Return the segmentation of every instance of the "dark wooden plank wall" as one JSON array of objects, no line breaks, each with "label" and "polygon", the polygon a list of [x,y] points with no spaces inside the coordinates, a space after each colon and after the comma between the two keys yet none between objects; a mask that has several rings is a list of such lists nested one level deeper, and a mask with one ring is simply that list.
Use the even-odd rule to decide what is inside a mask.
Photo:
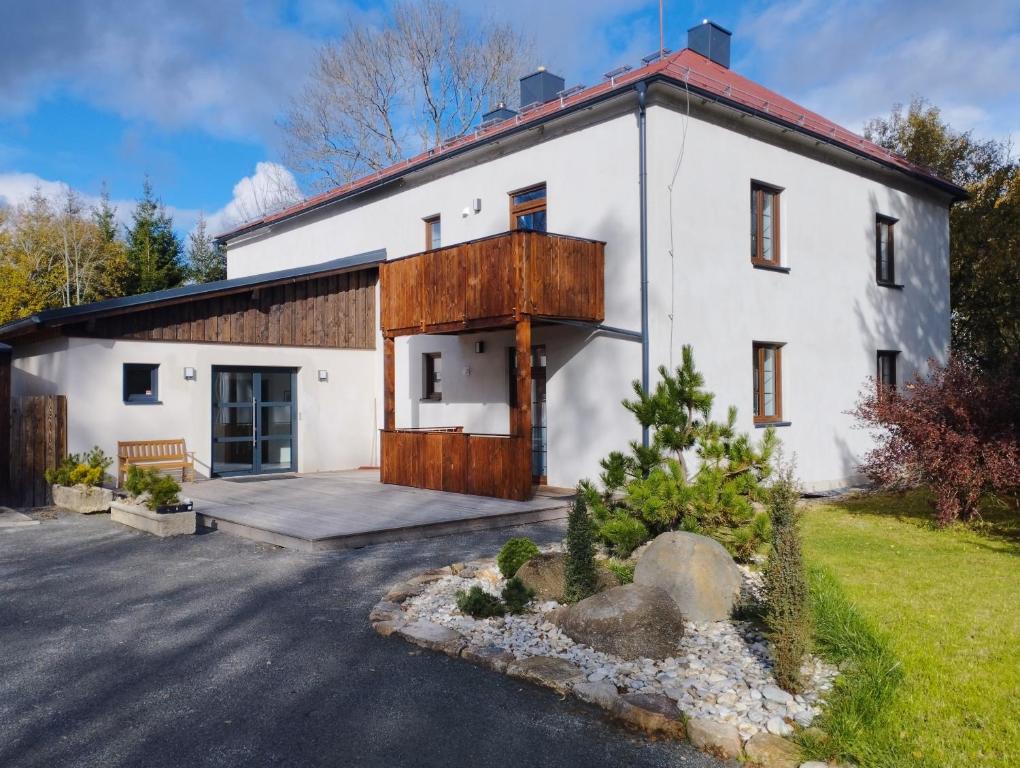
[{"label": "dark wooden plank wall", "polygon": [[10,502],[13,506],[30,507],[46,506],[52,503],[51,491],[44,477],[45,471],[56,466],[67,454],[67,399],[62,395],[21,397],[14,399],[11,412]]},{"label": "dark wooden plank wall", "polygon": [[10,494],[11,424],[11,352],[7,349],[0,349],[0,503],[4,502]]},{"label": "dark wooden plank wall", "polygon": [[551,234],[519,231],[447,247],[382,264],[380,270],[382,305],[380,320],[384,333],[398,335],[428,332],[445,332],[483,327],[507,327],[520,313],[601,322],[604,318],[604,243]]},{"label": "dark wooden plank wall", "polygon": [[147,340],[362,349],[375,349],[375,288],[379,272],[373,268],[348,273],[321,277],[247,290],[241,293],[197,299],[187,302],[130,312],[68,327],[66,335]]},{"label": "dark wooden plank wall", "polygon": [[530,439],[517,437],[469,434],[460,432],[390,431],[383,430],[381,434],[381,479],[384,483],[517,500],[525,500],[531,497]]}]

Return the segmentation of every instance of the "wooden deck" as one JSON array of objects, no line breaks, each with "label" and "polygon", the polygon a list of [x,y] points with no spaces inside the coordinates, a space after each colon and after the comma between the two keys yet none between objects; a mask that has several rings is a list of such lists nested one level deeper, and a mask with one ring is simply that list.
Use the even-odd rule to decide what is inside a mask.
[{"label": "wooden deck", "polygon": [[193,499],[201,525],[270,544],[308,551],[350,548],[385,542],[451,534],[458,532],[523,524],[565,518],[569,498],[563,493],[538,496],[527,503],[381,484],[376,471],[353,471],[234,480],[222,479],[186,484],[182,494]]}]

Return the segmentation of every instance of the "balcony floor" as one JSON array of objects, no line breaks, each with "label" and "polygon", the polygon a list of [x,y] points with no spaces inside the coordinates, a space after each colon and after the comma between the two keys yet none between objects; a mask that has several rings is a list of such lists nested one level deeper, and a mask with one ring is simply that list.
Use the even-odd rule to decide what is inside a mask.
[{"label": "balcony floor", "polygon": [[377,470],[349,471],[239,479],[218,479],[186,484],[182,495],[193,498],[200,524],[273,545],[309,551],[350,548],[391,541],[416,539],[487,528],[495,528],[565,518],[570,490],[541,490],[533,499],[523,502],[382,484]]}]

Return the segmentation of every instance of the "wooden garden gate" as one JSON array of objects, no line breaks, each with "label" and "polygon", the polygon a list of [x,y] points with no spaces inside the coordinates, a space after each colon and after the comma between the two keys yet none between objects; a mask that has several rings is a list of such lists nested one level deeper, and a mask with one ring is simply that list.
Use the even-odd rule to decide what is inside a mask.
[{"label": "wooden garden gate", "polygon": [[8,505],[24,507],[40,507],[52,503],[51,493],[44,476],[46,469],[52,468],[67,455],[67,399],[62,395],[16,397],[11,401],[9,439],[9,484]]}]

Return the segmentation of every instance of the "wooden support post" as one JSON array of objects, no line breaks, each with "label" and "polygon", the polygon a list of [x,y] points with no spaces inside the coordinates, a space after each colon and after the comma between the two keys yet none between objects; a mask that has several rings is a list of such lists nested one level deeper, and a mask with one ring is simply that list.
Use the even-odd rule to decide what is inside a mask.
[{"label": "wooden support post", "polygon": [[516,350],[516,405],[511,414],[511,431],[514,436],[531,439],[532,423],[532,395],[531,391],[532,381],[531,320],[530,316],[523,314],[516,324],[515,342]]},{"label": "wooden support post", "polygon": [[388,431],[395,429],[395,339],[391,336],[385,336],[384,341],[384,409],[383,430]]}]

